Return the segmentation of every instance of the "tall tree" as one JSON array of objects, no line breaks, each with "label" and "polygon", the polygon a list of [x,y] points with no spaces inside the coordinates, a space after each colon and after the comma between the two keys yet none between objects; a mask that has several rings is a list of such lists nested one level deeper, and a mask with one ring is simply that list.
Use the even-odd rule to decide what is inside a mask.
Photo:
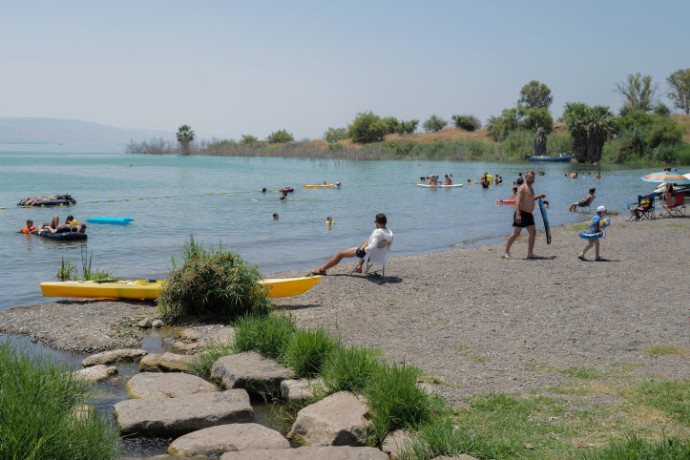
[{"label": "tall tree", "polygon": [[667,81],[672,91],[668,93],[669,99],[673,102],[674,106],[684,111],[686,115],[690,114],[690,68],[687,69],[680,69],[670,75],[667,79]]},{"label": "tall tree", "polygon": [[188,155],[190,152],[190,143],[194,140],[195,136],[194,132],[189,125],[183,125],[178,128],[177,135],[177,139],[180,145],[181,150],[182,154]]},{"label": "tall tree", "polygon": [[550,90],[547,85],[535,80],[533,80],[523,86],[520,92],[520,98],[517,104],[524,106],[528,109],[533,108],[543,108],[548,109],[553,100]]},{"label": "tall tree", "polygon": [[649,75],[642,76],[639,72],[635,74],[629,74],[626,81],[616,83],[616,87],[618,91],[625,99],[631,110],[648,112],[652,110],[654,104],[658,98],[658,85],[652,82],[652,77]]},{"label": "tall tree", "polygon": [[566,125],[573,137],[573,149],[577,161],[581,163],[588,162],[600,161],[604,143],[615,130],[616,127],[613,115],[607,107],[599,106],[590,107],[582,103],[566,103],[565,109],[563,115],[566,121]]},{"label": "tall tree", "polygon": [[448,122],[435,115],[431,115],[431,117],[426,121],[423,124],[424,129],[428,132],[437,132],[447,126]]}]

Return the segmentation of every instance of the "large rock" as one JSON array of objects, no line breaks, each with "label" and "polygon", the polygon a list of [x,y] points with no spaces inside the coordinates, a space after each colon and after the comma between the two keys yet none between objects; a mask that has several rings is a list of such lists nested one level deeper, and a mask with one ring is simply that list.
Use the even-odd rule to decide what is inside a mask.
[{"label": "large rock", "polygon": [[221,460],[244,460],[248,459],[255,460],[363,460],[389,460],[388,456],[379,450],[371,447],[304,447],[289,449],[277,449],[249,450],[233,452],[227,452],[221,456]]},{"label": "large rock", "polygon": [[125,387],[128,396],[131,398],[143,399],[148,398],[172,398],[199,393],[207,393],[219,391],[215,385],[197,376],[184,373],[155,373],[145,372],[137,374],[130,379]]},{"label": "large rock", "polygon": [[137,362],[144,356],[148,354],[145,350],[139,349],[119,349],[117,350],[112,350],[99,353],[85,358],[82,362],[82,367],[87,367],[102,364],[108,364],[116,362]]},{"label": "large rock", "polygon": [[381,449],[383,452],[389,455],[391,459],[397,459],[405,449],[408,443],[415,441],[412,433],[407,430],[399,429],[388,434],[385,438],[382,444]]},{"label": "large rock", "polygon": [[192,432],[176,439],[168,448],[168,454],[181,456],[204,455],[218,455],[223,452],[238,451],[249,449],[285,449],[290,448],[290,444],[279,432],[255,423],[242,423],[217,426]]},{"label": "large rock", "polygon": [[315,386],[319,384],[321,380],[315,379],[301,379],[295,380],[289,379],[281,382],[280,387],[280,394],[281,398],[290,401],[298,401],[308,399],[313,396]]},{"label": "large rock", "polygon": [[227,326],[210,325],[212,326],[202,326],[190,327],[183,330],[180,336],[181,340],[176,342],[173,346],[173,350],[180,352],[187,353],[192,352],[204,347],[215,345],[230,345],[234,340],[234,328]]},{"label": "large rock", "polygon": [[175,398],[159,399],[136,399],[123,401],[115,404],[113,411],[121,433],[126,434],[136,433],[145,435],[164,436],[178,436],[189,432],[222,424],[251,421],[253,414],[248,393],[242,389],[236,389],[220,392],[193,394]]},{"label": "large rock", "polygon": [[259,354],[254,352],[244,352],[220,358],[212,365],[211,380],[220,382],[226,388],[245,388],[251,394],[269,393],[278,394],[281,382],[290,377],[290,370],[272,360],[263,357]]},{"label": "large rock", "polygon": [[142,358],[139,365],[139,370],[145,372],[182,372],[189,371],[191,366],[196,358],[196,355],[185,355],[167,352],[163,354],[150,354]]},{"label": "large rock", "polygon": [[96,382],[106,380],[112,375],[117,374],[118,370],[115,366],[108,366],[101,364],[81,369],[74,372],[76,377],[90,382]]},{"label": "large rock", "polygon": [[352,446],[362,445],[366,443],[370,423],[365,417],[368,411],[368,406],[351,393],[343,391],[333,394],[314,404],[308,406],[300,410],[288,436],[295,440],[299,444],[317,446],[341,446],[345,445]]}]

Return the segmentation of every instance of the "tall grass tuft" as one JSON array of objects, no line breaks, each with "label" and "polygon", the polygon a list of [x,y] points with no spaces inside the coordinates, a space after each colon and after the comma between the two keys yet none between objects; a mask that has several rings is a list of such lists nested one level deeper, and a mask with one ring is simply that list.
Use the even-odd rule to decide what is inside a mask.
[{"label": "tall grass tuft", "polygon": [[245,316],[240,318],[234,323],[235,333],[235,337],[233,349],[235,352],[254,351],[273,359],[280,359],[285,353],[287,345],[291,338],[295,334],[296,328],[295,322],[292,317],[285,314],[272,314],[274,315],[256,316]]},{"label": "tall grass tuft", "polygon": [[268,314],[273,308],[273,304],[266,296],[265,289],[258,283],[262,277],[257,267],[244,261],[238,254],[226,250],[221,246],[217,249],[212,247],[206,248],[197,243],[192,236],[182,250],[183,262],[178,267],[173,257],[172,262],[173,267],[168,277],[168,282],[164,284],[158,299],[158,304],[165,320],[171,323],[179,322],[182,318],[191,316],[217,318],[230,322],[237,318],[247,314],[260,315]]},{"label": "tall grass tuft", "polygon": [[213,363],[220,358],[234,353],[234,348],[233,344],[223,344],[215,343],[201,351],[189,367],[189,370],[194,373],[205,377],[210,378]]},{"label": "tall grass tuft", "polygon": [[329,354],[324,362],[321,370],[321,374],[325,387],[329,393],[333,393],[341,391],[349,391],[355,393],[360,393],[364,387],[366,383],[374,374],[380,352],[377,350],[363,347],[353,346],[351,347],[337,347]]},{"label": "tall grass tuft", "polygon": [[0,459],[113,459],[118,451],[118,437],[111,424],[100,417],[91,415],[82,417],[76,416],[75,409],[86,400],[88,384],[74,378],[71,373],[43,359],[23,356],[10,343],[0,344]]},{"label": "tall grass tuft", "polygon": [[298,378],[303,378],[312,377],[320,373],[323,364],[328,354],[334,350],[337,345],[336,341],[331,337],[321,328],[310,330],[299,330],[294,333],[290,339],[285,350],[284,361],[292,369]]},{"label": "tall grass tuft", "polygon": [[378,363],[363,389],[363,393],[369,403],[372,413],[371,417],[373,433],[377,442],[381,443],[389,431],[405,427],[413,427],[430,421],[432,417],[431,397],[417,385],[417,380],[422,374],[421,370],[404,365],[398,366],[397,364],[389,365],[382,363]]},{"label": "tall grass tuft", "polygon": [[69,258],[61,257],[61,264],[57,272],[57,278],[61,281],[65,281],[73,279],[76,273],[76,266],[70,262]]}]

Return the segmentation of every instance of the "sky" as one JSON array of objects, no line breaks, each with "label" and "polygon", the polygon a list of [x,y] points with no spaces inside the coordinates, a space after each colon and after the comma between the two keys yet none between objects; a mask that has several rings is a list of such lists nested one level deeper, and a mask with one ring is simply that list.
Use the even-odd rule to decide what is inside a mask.
[{"label": "sky", "polygon": [[3,2],[0,32],[0,117],[41,117],[83,120],[117,127],[174,131],[182,124],[190,125],[199,139],[240,139],[244,134],[264,139],[274,131],[285,129],[297,140],[321,138],[328,128],[347,127],[361,111],[423,123],[433,114],[450,121],[453,114],[475,115],[482,122],[517,103],[521,87],[534,79],[546,84],[553,94],[552,116],[559,118],[567,101],[608,106],[616,113],[624,102],[614,85],[633,72],[652,76],[662,96],[668,92],[666,78],[674,71],[690,67],[690,38],[687,23],[690,13],[690,1],[587,0],[569,1],[448,0],[288,1],[135,0],[29,1]]}]

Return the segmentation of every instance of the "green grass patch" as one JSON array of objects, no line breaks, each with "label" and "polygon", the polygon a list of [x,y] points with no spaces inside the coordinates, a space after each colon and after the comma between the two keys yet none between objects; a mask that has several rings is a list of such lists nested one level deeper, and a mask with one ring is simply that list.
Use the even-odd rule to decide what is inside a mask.
[{"label": "green grass patch", "polygon": [[647,381],[631,385],[629,399],[634,403],[640,404],[660,411],[670,418],[681,424],[690,425],[690,379],[676,380],[662,380],[648,379]]},{"label": "green grass patch", "polygon": [[654,346],[645,347],[644,349],[645,353],[652,355],[661,356],[675,355],[682,356],[690,356],[690,351],[686,348],[674,345],[652,345]]},{"label": "green grass patch", "polygon": [[540,373],[559,373],[558,369],[546,363],[538,362],[528,362],[524,364],[525,369],[533,371]]},{"label": "green grass patch", "polygon": [[592,452],[586,452],[581,455],[581,459],[588,460],[686,460],[690,457],[690,442],[675,437],[666,439],[648,441],[631,434],[626,440],[620,441],[615,441],[605,448],[597,449]]},{"label": "green grass patch", "polygon": [[235,352],[255,351],[267,357],[274,359],[281,360],[285,353],[288,343],[294,335],[297,329],[293,318],[284,314],[273,314],[264,316],[245,316],[235,321],[234,326],[235,330],[234,349]]},{"label": "green grass patch", "polygon": [[204,349],[198,354],[196,359],[194,360],[189,368],[191,372],[210,378],[213,363],[220,358],[234,353],[234,346],[231,344],[214,344]]},{"label": "green grass patch", "polygon": [[570,230],[578,232],[580,232],[589,228],[589,224],[583,224],[585,223],[581,224],[574,224],[570,226]]},{"label": "green grass patch", "polygon": [[88,397],[89,384],[75,379],[70,372],[43,359],[24,356],[9,343],[0,344],[0,459],[113,459],[118,451],[118,436],[110,423],[101,417],[93,415],[77,416],[75,411]]},{"label": "green grass patch", "polygon": [[605,374],[601,371],[597,369],[591,367],[581,366],[572,366],[565,369],[561,372],[564,376],[573,377],[585,380],[597,380],[603,378]]},{"label": "green grass patch", "polygon": [[687,228],[687,225],[679,223],[669,223],[665,226],[672,228]]},{"label": "green grass patch", "polygon": [[297,330],[291,337],[285,349],[284,362],[294,371],[296,378],[313,377],[319,374],[326,357],[336,348],[337,342],[321,328],[310,330]]},{"label": "green grass patch", "polygon": [[321,375],[325,386],[329,393],[341,391],[350,391],[357,394],[361,392],[367,382],[375,372],[375,368],[380,353],[378,350],[362,347],[353,346],[351,347],[337,347],[330,352],[323,363]]}]

